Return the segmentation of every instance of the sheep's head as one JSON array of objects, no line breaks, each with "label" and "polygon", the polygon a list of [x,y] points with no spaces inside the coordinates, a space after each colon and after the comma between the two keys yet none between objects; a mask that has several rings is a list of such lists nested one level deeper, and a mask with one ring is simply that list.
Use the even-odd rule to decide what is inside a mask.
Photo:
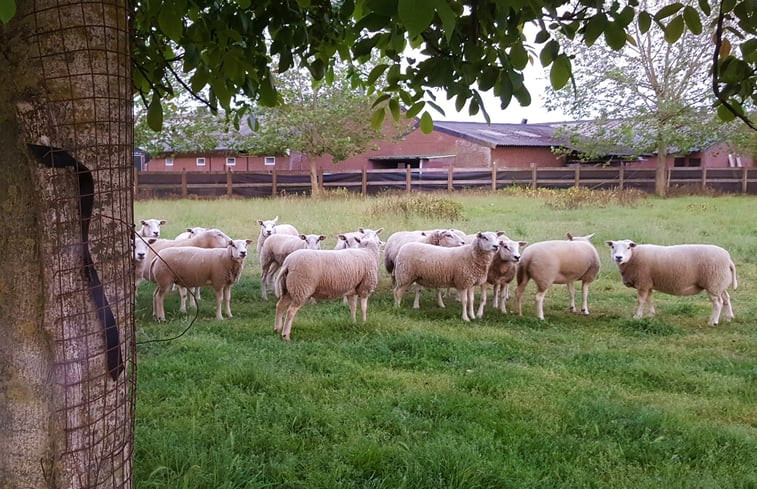
[{"label": "sheep's head", "polygon": [[150,238],[146,239],[141,236],[137,235],[133,237],[133,259],[136,261],[143,261],[146,256],[148,251],[149,245],[155,242],[158,238]]},{"label": "sheep's head", "polygon": [[141,227],[139,234],[146,237],[153,237],[157,238],[160,237],[160,225],[166,224],[167,220],[151,219],[150,219],[140,221]]},{"label": "sheep's head", "polygon": [[492,232],[479,232],[476,236],[475,245],[480,249],[487,252],[495,252],[499,249],[498,242],[498,237],[496,233]]},{"label": "sheep's head", "polygon": [[252,240],[246,239],[242,239],[238,240],[228,240],[228,246],[229,252],[233,260],[241,261],[245,259],[247,255],[247,249],[249,244],[252,243]]},{"label": "sheep's head", "polygon": [[305,242],[306,249],[319,250],[321,249],[321,241],[325,240],[325,235],[316,235],[312,234],[308,235],[302,234],[298,237]]},{"label": "sheep's head", "polygon": [[438,245],[445,247],[453,247],[462,246],[466,244],[463,238],[452,230],[449,230],[443,230],[435,231],[435,233],[438,233]]},{"label": "sheep's head", "polygon": [[506,236],[500,236],[498,244],[499,245],[498,256],[503,261],[519,262],[521,254],[520,249],[521,247],[525,247],[528,243],[524,241],[514,241]]},{"label": "sheep's head", "polygon": [[632,258],[633,250],[637,245],[636,243],[630,240],[620,240],[618,241],[606,241],[606,243],[611,249],[611,258],[616,264],[621,265],[625,264]]},{"label": "sheep's head", "polygon": [[274,219],[270,220],[257,220],[261,227],[261,235],[266,237],[272,235],[275,231],[275,227],[278,221],[278,215]]}]

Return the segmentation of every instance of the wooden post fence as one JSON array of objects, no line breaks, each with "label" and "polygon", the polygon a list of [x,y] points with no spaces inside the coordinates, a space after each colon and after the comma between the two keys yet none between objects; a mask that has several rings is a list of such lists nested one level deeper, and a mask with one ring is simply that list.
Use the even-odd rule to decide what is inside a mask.
[{"label": "wooden post fence", "polygon": [[411,188],[411,177],[412,179],[411,167],[410,165],[406,165],[406,192],[410,194]]},{"label": "wooden post fence", "polygon": [[188,194],[187,183],[187,174],[185,170],[183,170],[181,176],[181,194],[182,198],[187,198]]},{"label": "wooden post fence", "polygon": [[366,168],[363,168],[362,171],[361,192],[363,196],[367,196],[367,172]]},{"label": "wooden post fence", "polygon": [[454,170],[451,164],[448,168],[448,172],[447,189],[448,191],[452,191],[454,187],[453,186],[453,172]]},{"label": "wooden post fence", "polygon": [[496,163],[492,163],[491,176],[491,190],[494,191],[497,189],[497,170]]}]

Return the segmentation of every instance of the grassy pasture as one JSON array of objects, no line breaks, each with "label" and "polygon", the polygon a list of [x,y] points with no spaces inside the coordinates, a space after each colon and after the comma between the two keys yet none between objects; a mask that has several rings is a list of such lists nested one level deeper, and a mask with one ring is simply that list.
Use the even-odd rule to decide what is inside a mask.
[{"label": "grassy pasture", "polygon": [[[212,289],[204,289],[198,318],[186,334],[170,342],[144,342],[179,335],[194,317],[180,317],[175,293],[166,300],[167,323],[159,324],[151,319],[152,284],[141,285],[137,304],[138,384],[134,478],[138,488],[579,488],[757,488],[757,201],[752,197],[714,197],[642,198],[620,205],[605,194],[572,191],[554,192],[502,191],[495,193],[434,194],[415,203],[418,212],[408,212],[400,196],[361,198],[336,195],[316,201],[300,199],[142,201],[135,204],[135,218],[165,218],[164,237],[173,237],[189,225],[217,226],[235,238],[257,238],[257,219],[279,218],[304,232],[328,235],[324,247],[333,248],[336,233],[363,227],[384,228],[383,238],[400,229],[455,227],[469,231],[504,230],[512,238],[531,242],[593,232],[603,267],[590,292],[591,317],[569,313],[566,287],[554,285],[545,299],[545,322],[534,318],[533,283],[526,290],[523,317],[488,309],[484,319],[462,323],[459,304],[448,298],[446,309],[438,309],[430,291],[423,295],[420,310],[411,310],[412,296],[408,292],[400,309],[393,308],[389,280],[383,268],[379,287],[369,302],[368,323],[351,324],[346,306],[336,300],[305,306],[294,321],[291,344],[283,342],[273,331],[275,300],[260,300],[257,255],[250,255],[241,282],[232,289],[232,320],[216,321]],[[657,317],[634,321],[635,291],[623,287],[604,240],[625,238],[661,244],[708,241],[730,250],[739,274],[739,289],[731,292],[736,319],[714,328],[706,326],[711,307],[706,295],[675,297],[656,294]]]}]

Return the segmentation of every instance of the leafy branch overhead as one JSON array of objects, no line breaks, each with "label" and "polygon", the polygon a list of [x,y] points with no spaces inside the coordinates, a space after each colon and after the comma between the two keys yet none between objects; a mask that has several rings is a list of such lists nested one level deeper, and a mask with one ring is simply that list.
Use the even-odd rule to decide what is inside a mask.
[{"label": "leafy branch overhead", "polygon": [[[188,78],[187,87],[197,94],[208,91],[203,101],[214,110],[247,110],[246,99],[268,107],[280,102],[273,75],[295,68],[306,68],[315,80],[332,80],[336,60],[355,64],[353,83],[370,86],[378,76],[384,76],[387,84],[374,92],[377,101],[389,101],[375,105],[374,123],[380,124],[387,110],[397,119],[402,105],[409,117],[419,116],[423,130],[432,129],[429,107],[442,111],[433,101],[436,90],[444,91],[460,110],[466,107],[471,115],[481,112],[489,120],[479,92],[491,90],[505,108],[514,100],[526,107],[532,97],[524,84],[523,69],[537,58],[549,71],[553,88],[565,87],[572,78],[572,53],[566,50],[559,36],[579,40],[588,46],[601,42],[618,51],[631,41],[629,26],[635,19],[646,30],[654,23],[664,29],[666,42],[675,44],[686,30],[699,35],[703,30],[703,19],[716,10],[724,25],[710,46],[714,62],[713,88],[718,96],[721,117],[744,117],[757,100],[756,89],[757,42],[755,38],[755,4],[753,0],[723,0],[717,6],[702,0],[694,7],[675,2],[651,11],[637,1],[598,3],[593,0],[546,0],[503,2],[495,0],[398,0],[390,3],[374,0],[305,0],[289,1],[273,0],[222,2],[206,0],[141,0],[135,6],[134,86],[150,110],[152,127],[160,127],[161,102],[172,95],[172,77]],[[377,54],[388,61],[364,73],[358,67]],[[528,23],[536,27],[533,39],[526,35]],[[170,67],[179,61],[182,73],[175,73]]]}]

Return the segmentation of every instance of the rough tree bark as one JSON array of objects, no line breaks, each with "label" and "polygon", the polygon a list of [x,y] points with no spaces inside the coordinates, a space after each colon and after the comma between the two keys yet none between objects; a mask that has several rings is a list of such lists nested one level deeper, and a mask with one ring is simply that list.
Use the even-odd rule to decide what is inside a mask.
[{"label": "rough tree bark", "polygon": [[[80,1],[68,0],[17,1],[18,12],[9,24],[0,28],[0,221],[0,369],[0,488],[108,488],[131,487],[135,375],[134,356],[134,313],[129,234],[133,205],[131,88],[127,0]],[[117,324],[126,368],[114,381],[106,367],[105,338],[83,263],[83,246],[88,246]],[[82,243],[81,181],[72,168],[47,169],[28,152],[28,143],[62,148],[91,171],[94,181],[94,206],[87,243]]]}]

